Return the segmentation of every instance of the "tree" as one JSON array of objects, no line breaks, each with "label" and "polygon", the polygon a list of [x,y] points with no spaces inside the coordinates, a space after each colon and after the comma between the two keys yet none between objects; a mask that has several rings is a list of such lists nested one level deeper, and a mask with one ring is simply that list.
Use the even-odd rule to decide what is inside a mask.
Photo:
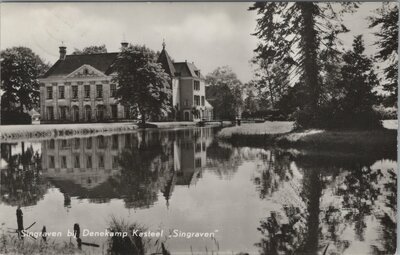
[{"label": "tree", "polygon": [[345,12],[350,11],[357,7],[357,3],[341,3],[342,8],[336,12],[331,3],[299,2],[257,2],[248,10],[256,10],[261,17],[257,19],[257,26],[255,34],[262,42],[255,50],[257,57],[267,61],[267,65],[272,64],[275,62],[283,61],[293,68],[297,76],[302,82],[306,95],[304,99],[307,103],[302,110],[302,118],[297,120],[297,124],[301,126],[317,126],[319,121],[318,119],[319,107],[321,102],[322,86],[320,78],[321,70],[318,59],[319,57],[319,52],[326,42],[328,34],[336,38],[337,34],[348,31],[341,22],[340,15]]},{"label": "tree", "polygon": [[249,116],[253,115],[258,109],[257,99],[253,91],[254,90],[249,89],[246,94],[246,97],[244,101],[244,112]]},{"label": "tree", "polygon": [[75,49],[73,53],[71,54],[74,55],[91,54],[103,53],[107,53],[107,50],[105,44],[98,46],[89,46],[84,48],[83,50]]},{"label": "tree", "polygon": [[386,3],[382,3],[382,7],[377,10],[377,16],[371,17],[369,18],[370,22],[370,28],[379,27],[380,31],[374,34],[380,39],[375,43],[380,48],[376,56],[376,58],[388,64],[388,65],[384,70],[387,82],[384,86],[384,90],[389,91],[388,104],[391,106],[397,106],[398,90],[398,25],[399,15],[398,4],[388,2]]},{"label": "tree", "polygon": [[256,58],[252,61],[260,67],[255,71],[255,75],[259,80],[255,84],[258,91],[258,94],[266,99],[268,99],[270,108],[275,108],[278,101],[286,94],[290,84],[289,81],[289,71],[290,67],[283,61],[276,62],[269,64],[264,59]]},{"label": "tree", "polygon": [[211,104],[213,105],[215,114],[217,116],[224,119],[232,119],[235,115],[239,115],[241,111],[243,104],[242,93],[243,89],[243,85],[231,68],[227,66],[217,68],[206,76],[206,83],[208,86],[206,90],[206,97]]},{"label": "tree", "polygon": [[113,67],[117,74],[113,81],[119,84],[117,91],[117,96],[122,104],[129,106],[135,115],[140,115],[141,123],[143,126],[147,119],[165,116],[170,110],[170,105],[171,89],[169,85],[170,77],[164,70],[159,62],[157,64],[157,57],[155,52],[144,46],[130,45],[122,50],[115,62]]},{"label": "tree", "polygon": [[236,108],[234,96],[232,92],[227,84],[222,84],[215,86],[210,86],[206,87],[206,97],[214,109],[214,115],[219,119],[231,119],[231,120],[235,118]]},{"label": "tree", "polygon": [[344,64],[341,70],[342,82],[338,85],[344,90],[344,97],[339,100],[338,104],[335,108],[337,109],[337,117],[336,125],[340,124],[344,127],[373,128],[380,126],[380,122],[372,107],[376,101],[376,92],[373,92],[373,88],[379,85],[377,77],[373,70],[373,63],[371,59],[364,54],[365,49],[363,40],[361,35],[355,37],[352,50],[346,52],[343,56]]},{"label": "tree", "polygon": [[49,66],[37,55],[30,49],[26,47],[12,47],[0,52],[1,58],[1,82],[3,93],[1,100],[1,109],[4,111],[18,111],[22,113],[25,110],[29,110],[39,105],[39,84],[38,77],[44,74],[48,70]]}]

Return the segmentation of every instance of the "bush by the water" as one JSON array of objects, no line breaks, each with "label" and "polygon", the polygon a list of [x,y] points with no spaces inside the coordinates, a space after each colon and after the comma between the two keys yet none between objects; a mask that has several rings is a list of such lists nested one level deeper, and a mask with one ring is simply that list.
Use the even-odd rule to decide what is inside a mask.
[{"label": "bush by the water", "polygon": [[32,124],[32,120],[30,115],[26,113],[17,112],[3,111],[1,113],[1,125],[6,125],[25,124]]}]

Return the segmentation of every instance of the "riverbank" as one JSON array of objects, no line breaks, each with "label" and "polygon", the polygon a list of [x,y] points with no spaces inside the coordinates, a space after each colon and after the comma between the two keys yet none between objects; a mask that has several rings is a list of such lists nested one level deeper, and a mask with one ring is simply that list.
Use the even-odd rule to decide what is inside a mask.
[{"label": "riverbank", "polygon": [[0,254],[40,254],[47,255],[70,254],[90,254],[90,252],[88,253],[78,249],[74,244],[70,243],[59,243],[52,241],[45,243],[40,240],[31,240],[27,239],[27,237],[23,240],[19,239],[16,234],[4,234],[4,232],[1,236],[0,245]]},{"label": "riverbank", "polygon": [[[336,130],[338,131],[313,129],[308,130],[294,131],[292,122],[263,122],[265,123],[247,124],[237,127],[231,127],[222,129],[218,137],[229,142],[234,145],[247,146],[260,146],[277,145],[283,147],[299,147],[303,148],[307,147],[316,149],[320,148],[329,149],[340,148],[344,150],[348,149],[351,150],[357,149],[362,150],[374,150],[378,149],[385,150],[395,150],[397,145],[397,129],[392,129],[384,128],[377,130]],[[396,128],[392,120],[389,127]]]},{"label": "riverbank", "polygon": [[[117,123],[94,123],[64,124],[51,124],[29,125],[6,125],[0,126],[0,137],[1,141],[18,141],[32,139],[39,139],[59,137],[82,136],[101,134],[109,134],[129,132],[136,130],[139,130],[137,124],[133,122],[119,122]],[[168,128],[173,128],[196,127],[196,122],[149,122],[149,124],[155,128],[165,129]],[[221,122],[209,122],[206,126],[220,126]],[[232,124],[229,122],[223,122],[223,127]]]},{"label": "riverbank", "polygon": [[92,123],[88,124],[52,124],[30,125],[10,125],[0,126],[0,139],[3,141],[9,141],[33,139],[38,139],[54,137],[79,136],[90,135],[101,133],[126,132],[131,131],[137,129],[137,126],[133,123]]}]

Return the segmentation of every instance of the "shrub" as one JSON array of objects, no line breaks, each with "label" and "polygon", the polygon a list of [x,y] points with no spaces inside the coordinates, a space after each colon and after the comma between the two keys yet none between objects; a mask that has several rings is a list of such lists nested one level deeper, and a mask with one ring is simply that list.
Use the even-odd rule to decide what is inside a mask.
[{"label": "shrub", "polygon": [[1,125],[6,125],[25,124],[32,124],[32,120],[30,115],[26,113],[17,112],[3,111],[1,113]]}]

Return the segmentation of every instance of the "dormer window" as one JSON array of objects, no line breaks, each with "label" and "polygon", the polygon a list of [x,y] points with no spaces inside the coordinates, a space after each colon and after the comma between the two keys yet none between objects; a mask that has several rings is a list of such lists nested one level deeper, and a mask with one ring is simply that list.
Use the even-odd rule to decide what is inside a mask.
[{"label": "dormer window", "polygon": [[194,83],[194,90],[198,90],[196,91],[200,90],[200,82],[195,80]]}]

